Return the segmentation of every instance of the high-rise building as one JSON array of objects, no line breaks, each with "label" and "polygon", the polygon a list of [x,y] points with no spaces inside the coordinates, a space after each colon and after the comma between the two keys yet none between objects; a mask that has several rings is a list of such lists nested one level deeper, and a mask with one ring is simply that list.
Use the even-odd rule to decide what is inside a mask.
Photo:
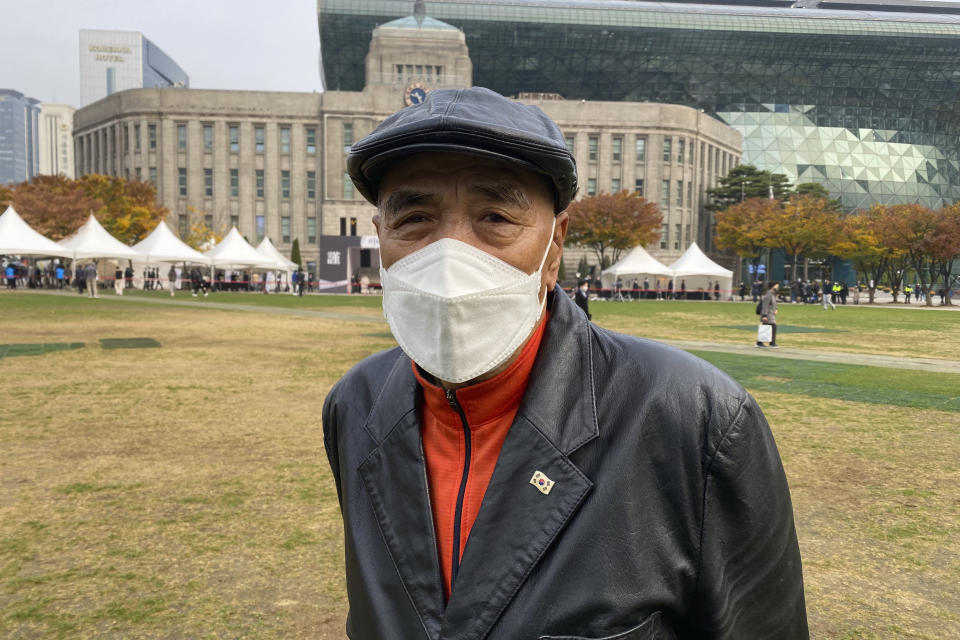
[{"label": "high-rise building", "polygon": [[0,89],[0,184],[20,183],[29,180],[39,172],[39,142],[38,138],[39,116],[39,100],[28,97],[17,91],[9,89]]},{"label": "high-rise building", "polygon": [[[818,182],[851,209],[874,203],[918,202],[933,208],[960,199],[960,70],[960,2],[925,0],[741,0],[702,0],[699,4],[609,0],[429,0],[426,13],[463,31],[473,64],[473,83],[513,96],[531,92],[554,92],[569,100],[644,101],[685,105],[722,120],[743,134],[743,162],[786,175],[795,183]],[[376,26],[411,13],[411,0],[318,0],[318,18],[325,90],[357,91],[362,88],[367,36]]]},{"label": "high-rise building", "polygon": [[79,63],[80,67],[81,105],[85,106],[119,91],[134,88],[174,87],[189,87],[189,78],[185,71],[167,54],[140,32],[80,29]]},{"label": "high-rise building", "polygon": [[63,104],[41,103],[40,108],[38,140],[39,138],[39,174],[60,175],[70,178],[75,176],[74,165],[73,134],[73,115],[76,109],[72,106]]}]

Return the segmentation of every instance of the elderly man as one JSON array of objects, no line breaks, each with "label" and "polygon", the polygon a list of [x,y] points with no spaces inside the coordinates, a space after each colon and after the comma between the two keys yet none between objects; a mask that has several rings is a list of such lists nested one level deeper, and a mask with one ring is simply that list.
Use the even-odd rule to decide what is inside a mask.
[{"label": "elderly man", "polygon": [[596,638],[799,638],[807,636],[800,560],[787,484],[771,433],[757,404],[740,386],[701,360],[658,343],[611,333],[594,326],[556,284],[568,218],[564,211],[576,192],[576,166],[558,127],[538,108],[512,102],[486,89],[432,91],[422,103],[397,112],[353,147],[347,165],[357,189],[379,209],[374,221],[380,240],[384,313],[400,347],[371,356],[354,367],[328,394],[323,413],[325,443],[344,517],[349,637],[362,640]]}]

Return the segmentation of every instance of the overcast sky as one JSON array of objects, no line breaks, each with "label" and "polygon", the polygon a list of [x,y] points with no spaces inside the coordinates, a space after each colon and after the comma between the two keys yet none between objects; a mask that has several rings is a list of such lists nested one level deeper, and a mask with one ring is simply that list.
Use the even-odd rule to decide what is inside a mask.
[{"label": "overcast sky", "polygon": [[320,89],[318,66],[319,41],[315,0],[13,0],[3,3],[0,42],[0,88],[13,89],[45,102],[56,102],[80,106],[78,54],[81,28],[139,31],[168,54],[188,74],[192,88],[236,89],[309,92]]}]

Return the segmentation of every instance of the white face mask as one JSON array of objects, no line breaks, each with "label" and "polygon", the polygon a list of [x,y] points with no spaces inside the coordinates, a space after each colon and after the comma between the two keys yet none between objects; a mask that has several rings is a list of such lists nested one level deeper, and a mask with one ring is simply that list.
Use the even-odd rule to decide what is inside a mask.
[{"label": "white face mask", "polygon": [[530,335],[544,308],[546,295],[540,301],[541,274],[553,237],[553,229],[538,270],[528,274],[481,250],[455,239],[441,239],[399,260],[388,269],[380,269],[384,312],[394,336],[405,353],[423,369],[442,381],[457,383],[469,381],[490,371],[506,361]]}]

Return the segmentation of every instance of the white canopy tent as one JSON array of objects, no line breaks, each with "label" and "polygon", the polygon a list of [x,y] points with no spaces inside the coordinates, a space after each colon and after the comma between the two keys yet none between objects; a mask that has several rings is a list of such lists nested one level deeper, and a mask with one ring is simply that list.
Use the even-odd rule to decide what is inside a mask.
[{"label": "white canopy tent", "polygon": [[74,260],[93,258],[138,259],[144,257],[138,251],[122,243],[107,232],[100,224],[95,217],[91,214],[86,223],[77,230],[74,234],[58,243],[62,247],[73,252],[71,256]]},{"label": "white canopy tent", "polygon": [[631,284],[627,279],[648,276],[656,278],[673,278],[673,271],[654,258],[641,246],[637,246],[617,262],[601,272],[601,282],[606,289],[612,287],[618,277],[624,280],[624,289],[630,288]]},{"label": "white canopy tent", "polygon": [[20,255],[72,257],[72,252],[32,229],[19,215],[11,205],[0,217],[0,255]]},{"label": "white canopy tent", "polygon": [[290,289],[291,294],[296,295],[296,287],[293,286],[291,275],[293,271],[297,270],[298,265],[285,257],[277,250],[268,237],[264,237],[260,244],[256,247],[256,251],[268,258],[274,260],[279,270],[286,273],[286,282],[291,284]]},{"label": "white canopy tent", "polygon": [[265,237],[256,248],[256,251],[268,258],[274,260],[280,269],[289,272],[296,270],[298,265],[285,257],[281,253],[272,243],[268,237]]},{"label": "white canopy tent", "polygon": [[682,256],[668,266],[674,273],[674,286],[676,291],[680,291],[680,283],[684,282],[687,295],[700,289],[713,291],[715,282],[719,281],[722,294],[722,298],[729,298],[731,289],[733,273],[714,262],[706,256],[696,243],[692,243]]},{"label": "white canopy tent", "polygon": [[214,266],[224,268],[248,268],[271,269],[276,270],[280,268],[276,260],[270,258],[259,252],[242,237],[236,227],[232,227],[225,237],[215,246],[203,253]]},{"label": "white canopy tent", "polygon": [[155,229],[143,240],[132,247],[136,251],[140,253],[143,261],[148,264],[167,263],[178,263],[183,262],[193,264],[210,265],[210,258],[186,245],[173,234],[162,220]]}]

